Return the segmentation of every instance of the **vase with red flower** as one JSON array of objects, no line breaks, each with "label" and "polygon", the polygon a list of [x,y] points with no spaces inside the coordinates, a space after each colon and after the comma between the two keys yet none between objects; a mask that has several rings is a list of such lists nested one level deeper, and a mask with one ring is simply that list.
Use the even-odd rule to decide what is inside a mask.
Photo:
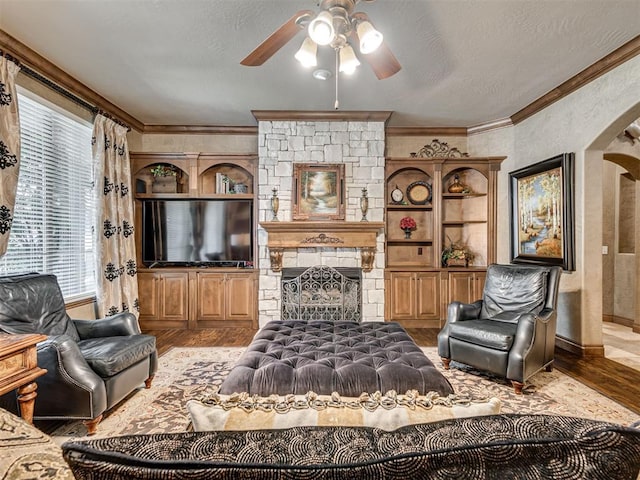
[{"label": "vase with red flower", "polygon": [[416,229],[417,225],[414,219],[410,217],[405,217],[401,219],[400,223],[400,227],[405,233],[405,239],[410,239],[411,237],[411,232]]}]

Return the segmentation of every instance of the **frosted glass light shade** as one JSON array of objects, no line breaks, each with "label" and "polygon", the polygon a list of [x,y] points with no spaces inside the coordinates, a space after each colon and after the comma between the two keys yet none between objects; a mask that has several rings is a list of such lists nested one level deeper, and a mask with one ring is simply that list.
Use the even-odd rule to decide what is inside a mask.
[{"label": "frosted glass light shade", "polygon": [[329,45],[335,36],[335,31],[331,14],[326,11],[322,11],[309,23],[308,32],[311,39],[318,45]]},{"label": "frosted glass light shade", "polygon": [[340,62],[339,71],[348,75],[354,73],[357,67],[361,64],[355,55],[352,47],[350,45],[346,45],[346,46],[340,49]]},{"label": "frosted glass light shade", "polygon": [[357,32],[360,43],[360,51],[364,54],[368,54],[373,52],[382,44],[383,38],[382,33],[376,30],[371,23],[367,21],[363,21],[358,24],[357,28]]},{"label": "frosted glass light shade", "polygon": [[297,52],[294,57],[305,67],[312,67],[317,66],[317,44],[307,36],[303,42],[300,48]]}]

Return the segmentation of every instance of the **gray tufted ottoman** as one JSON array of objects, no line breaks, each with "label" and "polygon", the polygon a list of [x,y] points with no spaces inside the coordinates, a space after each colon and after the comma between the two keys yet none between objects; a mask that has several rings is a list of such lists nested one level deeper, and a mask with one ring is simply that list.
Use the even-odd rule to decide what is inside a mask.
[{"label": "gray tufted ottoman", "polygon": [[227,394],[246,392],[253,395],[266,396],[270,395],[305,394],[310,391],[323,395],[336,392],[344,396],[358,397],[361,393],[386,392],[393,390],[400,393],[415,389],[421,394],[436,392],[445,397],[454,391],[448,381],[435,367],[400,324],[393,322],[314,322],[288,321],[283,322],[271,322],[258,332],[249,346],[220,387],[220,393]]}]

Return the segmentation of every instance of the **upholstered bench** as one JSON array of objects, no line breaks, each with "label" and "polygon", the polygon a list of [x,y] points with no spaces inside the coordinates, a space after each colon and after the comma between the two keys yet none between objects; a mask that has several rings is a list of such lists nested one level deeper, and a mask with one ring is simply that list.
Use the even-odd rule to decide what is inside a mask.
[{"label": "upholstered bench", "polygon": [[394,322],[383,322],[275,321],[267,324],[259,331],[220,387],[220,394],[245,393],[262,396],[295,394],[304,395],[311,391],[323,395],[330,395],[335,392],[344,396],[357,397],[364,393],[395,391],[401,393],[414,390],[421,394],[435,392],[444,397],[454,392],[449,382],[425,355],[401,325]]}]

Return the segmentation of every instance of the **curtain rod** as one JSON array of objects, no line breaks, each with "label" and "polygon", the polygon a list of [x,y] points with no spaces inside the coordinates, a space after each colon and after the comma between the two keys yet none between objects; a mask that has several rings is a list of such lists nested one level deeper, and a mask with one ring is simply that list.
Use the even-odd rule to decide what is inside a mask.
[{"label": "curtain rod", "polygon": [[[87,102],[81,98],[65,89],[56,83],[30,68],[8,53],[4,53],[5,57],[20,66],[20,71],[29,77],[41,83],[47,87],[76,104],[92,113],[95,116],[100,114],[131,131],[131,127],[107,112]],[[4,54],[0,49],[0,55]]]}]

